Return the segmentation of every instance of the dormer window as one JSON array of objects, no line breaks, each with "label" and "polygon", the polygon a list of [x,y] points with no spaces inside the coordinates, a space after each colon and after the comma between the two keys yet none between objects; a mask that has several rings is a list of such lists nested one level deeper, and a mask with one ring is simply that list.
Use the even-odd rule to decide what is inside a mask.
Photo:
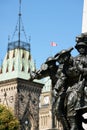
[{"label": "dormer window", "polygon": [[13,59],[15,56],[15,50],[13,53]]},{"label": "dormer window", "polygon": [[22,55],[22,58],[24,58],[24,52]]},{"label": "dormer window", "polygon": [[29,54],[28,60],[31,60],[31,55]]},{"label": "dormer window", "polygon": [[22,71],[24,71],[24,66],[22,66]]},{"label": "dormer window", "polygon": [[12,67],[12,71],[14,71],[14,64]]},{"label": "dormer window", "polygon": [[0,75],[2,72],[2,67],[0,70]]},{"label": "dormer window", "polygon": [[28,69],[28,73],[30,73],[30,66]]},{"label": "dormer window", "polygon": [[9,53],[7,53],[7,59],[9,59]]},{"label": "dormer window", "polygon": [[6,72],[7,74],[8,71],[8,67],[7,65]]}]

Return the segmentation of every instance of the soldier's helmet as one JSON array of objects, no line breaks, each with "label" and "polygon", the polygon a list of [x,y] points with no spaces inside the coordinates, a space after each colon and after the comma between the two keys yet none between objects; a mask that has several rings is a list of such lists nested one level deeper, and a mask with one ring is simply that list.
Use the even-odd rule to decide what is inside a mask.
[{"label": "soldier's helmet", "polygon": [[83,47],[87,47],[87,43],[83,42],[78,42],[75,47],[77,49],[81,47],[82,48]]},{"label": "soldier's helmet", "polygon": [[45,64],[46,62],[46,64],[51,63],[55,63],[56,61],[54,57],[48,57],[46,60]]},{"label": "soldier's helmet", "polygon": [[70,53],[73,49],[73,47],[70,48],[66,50],[67,49],[65,49],[61,51],[54,56],[56,60],[59,59],[59,58],[64,56],[65,55],[72,55]]},{"label": "soldier's helmet", "polygon": [[83,33],[80,33],[82,34],[76,37],[76,42],[79,43],[79,42],[83,42],[87,43],[87,32]]}]

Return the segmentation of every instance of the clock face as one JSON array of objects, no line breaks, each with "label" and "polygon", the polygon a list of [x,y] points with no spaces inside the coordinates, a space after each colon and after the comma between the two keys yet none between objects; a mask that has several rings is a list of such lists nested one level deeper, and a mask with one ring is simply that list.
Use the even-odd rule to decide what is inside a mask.
[{"label": "clock face", "polygon": [[49,104],[49,96],[45,96],[44,99],[44,104]]}]

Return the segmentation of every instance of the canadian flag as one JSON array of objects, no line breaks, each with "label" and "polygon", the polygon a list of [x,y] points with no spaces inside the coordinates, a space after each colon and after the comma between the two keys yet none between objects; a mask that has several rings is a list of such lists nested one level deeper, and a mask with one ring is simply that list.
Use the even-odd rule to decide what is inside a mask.
[{"label": "canadian flag", "polygon": [[53,42],[51,42],[51,46],[57,46],[57,43]]}]

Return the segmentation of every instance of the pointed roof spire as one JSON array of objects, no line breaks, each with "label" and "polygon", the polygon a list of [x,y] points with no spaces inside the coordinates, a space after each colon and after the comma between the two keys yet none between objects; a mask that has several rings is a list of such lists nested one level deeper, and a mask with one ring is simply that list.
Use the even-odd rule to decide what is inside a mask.
[{"label": "pointed roof spire", "polygon": [[21,0],[19,0],[19,24],[18,37],[18,45],[20,48],[20,34],[21,22]]},{"label": "pointed roof spire", "polygon": [[[26,36],[25,30],[23,25],[22,18],[21,16],[23,15],[21,14],[21,0],[19,0],[19,13],[18,13],[18,21],[17,21],[16,27],[15,27],[15,30],[12,37],[12,40],[11,40],[12,42],[10,42],[8,41],[8,52],[9,50],[12,50],[17,48],[19,48],[19,49],[21,48],[24,49],[30,52],[30,43],[29,42],[31,42],[29,41],[29,42],[27,42],[27,37]],[[16,41],[13,41],[14,36],[17,36],[15,35],[17,33],[17,35],[18,36]],[[22,42],[21,37],[23,39],[24,38],[26,40],[26,42],[24,40]],[[23,34],[23,35],[22,34]],[[21,36],[22,35],[22,36]]]}]

